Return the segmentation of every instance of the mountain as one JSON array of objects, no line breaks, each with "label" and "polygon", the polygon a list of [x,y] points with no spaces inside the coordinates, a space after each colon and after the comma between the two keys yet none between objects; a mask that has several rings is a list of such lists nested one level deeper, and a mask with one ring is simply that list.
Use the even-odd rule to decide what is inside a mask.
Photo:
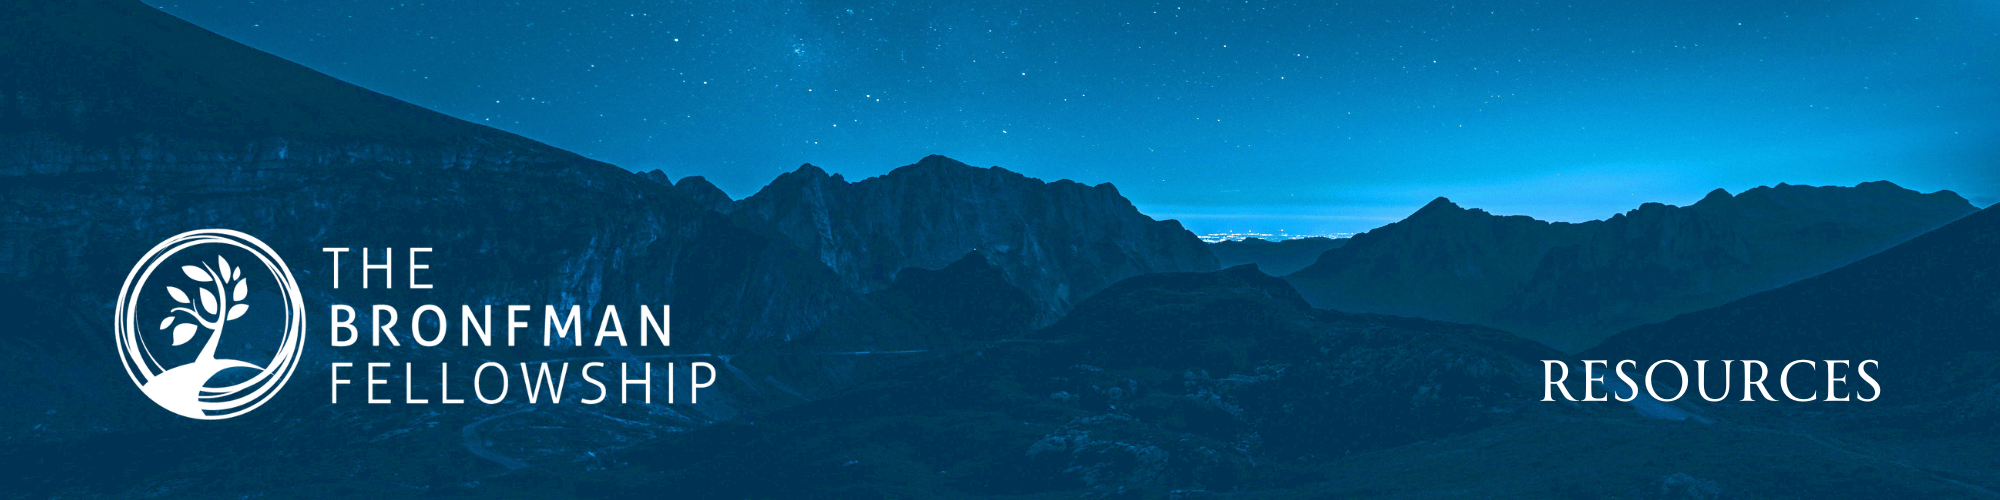
[{"label": "mountain", "polygon": [[664,186],[671,187],[693,200],[698,204],[710,209],[723,213],[727,213],[733,210],[734,202],[721,190],[700,176],[688,176],[675,183],[663,170],[655,169],[639,174],[644,178]]},{"label": "mountain", "polygon": [[[135,1],[91,0],[9,5],[5,43],[11,54],[0,73],[0,172],[9,208],[0,260],[0,280],[70,293],[37,293],[27,299],[42,304],[111,293],[136,255],[173,233],[204,227],[230,227],[258,236],[292,259],[308,280],[325,280],[330,262],[320,251],[321,244],[437,247],[436,279],[448,284],[429,298],[479,303],[506,297],[579,300],[589,303],[670,303],[686,309],[690,338],[753,342],[799,336],[813,330],[837,310],[862,307],[831,272],[806,255],[702,209],[700,202],[621,169],[507,133],[462,121],[361,89],[214,35]],[[342,290],[358,299],[397,292]]]},{"label": "mountain", "polygon": [[[861,375],[870,362],[854,354],[930,345],[809,253],[734,220],[671,186],[508,133],[444,116],[343,82],[217,36],[134,0],[0,3],[0,142],[0,313],[10,319],[0,349],[14,396],[0,404],[0,455],[38,457],[1,475],[10,493],[28,496],[221,495],[225,492],[345,488],[382,495],[474,480],[522,464],[567,460],[751,411],[805,401]],[[286,259],[306,295],[308,345],[292,384],[260,410],[222,422],[196,422],[156,409],[122,373],[110,341],[113,304],[126,273],[148,248],[176,234],[200,228],[230,228],[258,237]],[[418,374],[392,384],[436,391],[439,363],[589,360],[635,362],[712,361],[722,377],[697,405],[559,405],[517,410],[519,384],[507,405],[471,404],[438,413],[437,406],[345,404],[329,405],[328,366],[335,362],[411,362]],[[673,306],[674,347],[503,346],[328,347],[328,305],[397,304],[407,321],[417,305],[582,305],[594,326],[603,307]],[[435,289],[357,287],[352,259],[340,289],[331,288],[332,262],[323,247],[385,249],[434,247],[425,276]],[[260,463],[327,473],[272,476]],[[471,384],[469,371],[447,376],[455,392]],[[626,332],[637,331],[638,317],[624,317]],[[222,347],[263,356],[252,345]]]},{"label": "mountain", "polygon": [[729,198],[727,194],[701,176],[688,176],[673,184],[676,189],[697,202],[713,210],[725,213],[733,211],[735,202]]},{"label": "mountain", "polygon": [[1924,195],[1886,182],[1869,182],[1850,188],[1785,185],[1755,188],[1734,196],[1718,189],[1693,205],[1682,207],[1651,203],[1608,219],[1581,223],[1551,223],[1520,216],[1496,216],[1479,209],[1465,209],[1440,197],[1404,220],[1352,237],[1346,245],[1326,252],[1314,264],[1286,277],[1316,306],[1348,311],[1404,315],[1492,326],[1571,352],[1587,348],[1620,330],[1707,308],[1837,268],[1962,217],[1977,209],[1949,190]]},{"label": "mountain", "polygon": [[[514,474],[445,494],[640,498],[670,490],[710,498],[828,497],[989,498],[1604,498],[1655,499],[1828,498],[1987,498],[1999,486],[2000,362],[2000,209],[1989,208],[1839,269],[1713,308],[1626,331],[1575,357],[1480,326],[1312,309],[1284,283],[1244,266],[1213,273],[1154,274],[1127,279],[1088,299],[1061,321],[1025,338],[1004,340],[886,373],[844,394],[649,441],[614,454],[535,474]],[[1878,359],[1883,396],[1876,402],[1678,404],[1665,414],[1622,402],[1540,402],[1540,359],[1699,360]],[[1823,385],[1822,373],[1801,377]]]},{"label": "mountain", "polygon": [[[1755,359],[1778,363],[1793,360],[1878,360],[1881,364],[1874,376],[1884,384],[1882,399],[1886,403],[1936,401],[1974,395],[1990,399],[1995,409],[1984,410],[1984,429],[1991,430],[2000,413],[2000,395],[1993,384],[2000,381],[2000,209],[1988,208],[1897,246],[1833,271],[1731,302],[1726,305],[1627,330],[1582,354],[1593,359],[1681,359]],[[1962,414],[1947,421],[1966,422]]]},{"label": "mountain", "polygon": [[733,215],[752,227],[763,227],[813,254],[862,291],[875,291],[889,285],[897,272],[907,268],[939,269],[974,251],[982,252],[1015,286],[1030,294],[1038,306],[1037,325],[1051,323],[1079,300],[1123,278],[1157,272],[1216,270],[1215,260],[1201,241],[1174,221],[1156,221],[1140,213],[1108,183],[1089,186],[1066,180],[1046,182],[996,167],[978,169],[935,154],[884,175],[850,183],[809,164],[781,176],[754,195],[735,202]]},{"label": "mountain", "polygon": [[1314,263],[1323,252],[1344,245],[1347,240],[1319,237],[1310,237],[1272,242],[1257,238],[1249,238],[1238,241],[1224,241],[1207,244],[1223,268],[1246,264],[1256,264],[1267,273],[1280,276],[1293,273]]},{"label": "mountain", "polygon": [[[1064,319],[1025,338],[1002,340],[887,373],[846,394],[650,442],[552,475],[571,478],[575,496],[636,497],[668,491],[707,498],[830,497],[1163,497],[1208,492],[1263,490],[1334,478],[1317,465],[1369,451],[1394,448],[1571,410],[1534,403],[1541,360],[1559,353],[1490,328],[1312,309],[1283,281],[1241,265],[1218,272],[1149,274],[1121,281],[1083,301]],[[468,495],[496,494],[514,486],[478,486]]]},{"label": "mountain", "polygon": [[981,252],[970,252],[956,262],[937,270],[914,268],[902,270],[889,287],[869,294],[871,301],[902,318],[910,325],[923,331],[922,337],[931,340],[941,347],[957,347],[968,342],[982,342],[1017,336],[1030,331],[1038,309],[1028,294],[1007,282],[1005,276]]},{"label": "mountain", "polygon": [[[2000,485],[2000,393],[1993,346],[1994,211],[1981,212],[1831,273],[1614,338],[1589,355],[1879,356],[1886,404],[1850,408],[1714,405],[1703,419],[1657,419],[1617,403],[1539,402],[1541,361],[1560,352],[1488,327],[1312,308],[1292,285],[1245,265],[1212,272],[1151,272],[1216,266],[1176,223],[1147,220],[1110,187],[1041,181],[937,158],[854,184],[809,168],[782,177],[757,200],[733,200],[701,179],[632,172],[376,94],[229,41],[133,1],[79,0],[0,4],[0,215],[0,377],[11,396],[0,402],[0,496],[30,498],[384,498],[755,497],[1311,498],[1344,497],[1627,498],[1989,498]],[[326,345],[327,322],[311,320],[297,379],[259,410],[221,422],[184,419],[156,408],[118,371],[109,326],[125,272],[156,242],[194,228],[236,228],[268,242],[292,267],[315,319],[330,304],[413,306],[420,304],[674,305],[674,347]],[[386,376],[387,397],[473,387],[469,364],[484,362],[615,362],[664,363],[714,362],[719,380],[694,403],[578,405],[593,389],[571,376],[563,405],[522,405],[518,387],[505,403],[361,405],[357,383],[331,405],[330,363],[411,363]],[[1851,204],[1840,222],[1793,229],[1792,213],[1744,202],[1747,192],[1712,208],[1663,210],[1763,266],[1775,248],[1840,245],[1928,202]],[[351,259],[342,288],[334,289],[325,247],[432,248],[427,290],[355,287]],[[1810,214],[1828,205],[1753,189],[1766,202]],[[1445,202],[1411,228],[1470,213]],[[1490,256],[1482,247],[1443,245],[1453,256]],[[1551,268],[1554,276],[1597,276],[1575,266]],[[270,353],[233,342],[220,348],[248,356]],[[1788,242],[1746,237],[1774,227]],[[1519,227],[1486,228],[1508,243]]]},{"label": "mountain", "polygon": [[[760,197],[735,202],[699,177],[669,183],[664,171],[637,174],[505,132],[455,119],[349,84],[225,39],[132,0],[81,0],[0,4],[0,135],[0,313],[12,319],[0,353],[18,396],[0,404],[0,455],[38,457],[0,476],[12,492],[28,496],[224,496],[245,490],[282,494],[337,490],[395,496],[545,463],[566,463],[658,436],[829,395],[871,373],[976,342],[1019,335],[1116,279],[1159,270],[1214,269],[1213,258],[1179,224],[1145,219],[1110,186],[1040,181],[997,169],[976,169],[938,158],[852,185],[811,168],[781,178]],[[582,305],[591,326],[604,306],[673,305],[674,347],[550,346],[331,347],[310,342],[292,385],[260,410],[218,424],[192,421],[155,409],[117,369],[108,327],[119,284],[142,253],[167,237],[198,228],[231,228],[260,238],[288,261],[316,318],[331,304],[402,306],[406,321],[416,305]],[[465,363],[580,362],[714,363],[720,380],[691,405],[683,382],[677,405],[520,405],[518,384],[508,404],[461,406],[329,404],[328,366],[336,362],[412,363],[413,375],[397,369],[389,384],[425,393],[447,380],[455,392],[473,384]],[[341,289],[332,289],[330,248],[434,248],[425,277],[436,289],[357,288],[351,259]],[[284,463],[326,475],[275,475],[239,464]],[[817,217],[830,221],[827,240],[797,230]],[[307,321],[307,339],[330,337],[326,321]],[[264,354],[245,344],[223,346],[247,357]],[[426,373],[447,361],[459,372]],[[593,390],[570,376],[571,391]],[[838,201],[815,209],[795,203]]]},{"label": "mountain", "polygon": [[[417,161],[459,167],[588,160],[507,133],[449,117],[342,82],[280,58],[235,43],[136,2],[77,0],[52,2],[13,2],[0,8],[9,56],[0,62],[0,94],[8,97],[0,112],[10,164],[18,168],[27,152],[48,155],[78,153],[69,146],[88,146],[99,151],[147,146],[182,163],[204,159],[205,148],[257,146],[258,151],[232,151],[236,156],[285,151],[279,143],[309,145],[369,159]],[[46,150],[27,148],[39,141],[60,141]],[[290,150],[294,154],[330,154],[334,151]]]}]

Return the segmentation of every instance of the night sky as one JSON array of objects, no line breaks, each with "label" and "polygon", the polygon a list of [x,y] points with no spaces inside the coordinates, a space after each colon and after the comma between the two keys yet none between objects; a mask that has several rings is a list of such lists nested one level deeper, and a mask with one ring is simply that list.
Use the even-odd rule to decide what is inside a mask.
[{"label": "night sky", "polygon": [[1953,189],[1984,207],[2000,197],[2000,1],[1781,2],[1627,1],[1423,3],[1404,0],[1320,2],[1130,2],[1087,7],[1068,2],[666,2],[623,0],[559,2],[324,0],[148,0],[152,5],[236,40],[388,95],[632,169],[705,176],[736,198],[747,196],[779,174],[809,162],[858,181],[936,152],[979,166],[997,165],[1038,178],[1114,183],[1149,216],[1180,219],[1196,232],[1250,230],[1312,233],[1362,231],[1400,218],[1438,195],[1498,213],[1571,221],[1602,218],[1651,201],[1688,205],[1718,186],[1733,191],[1777,183],[1849,185],[1883,178],[1917,190]]}]

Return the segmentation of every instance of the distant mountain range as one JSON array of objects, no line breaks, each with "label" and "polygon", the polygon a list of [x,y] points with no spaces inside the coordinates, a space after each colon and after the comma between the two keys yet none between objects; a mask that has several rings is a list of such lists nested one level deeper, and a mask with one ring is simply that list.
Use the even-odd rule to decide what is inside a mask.
[{"label": "distant mountain range", "polygon": [[[329,304],[530,304],[583,305],[594,321],[602,306],[673,305],[677,352],[772,352],[807,343],[853,351],[931,345],[894,312],[877,306],[805,250],[737,223],[673,189],[610,165],[382,96],[227,40],[135,1],[12,2],[0,9],[0,119],[0,290],[0,313],[14,318],[0,360],[18,370],[9,385],[22,395],[0,404],[0,424],[77,453],[95,449],[60,445],[113,432],[178,433],[189,423],[150,407],[123,374],[108,342],[112,304],[126,272],[146,249],[175,234],[201,228],[232,228],[261,238],[289,261],[316,319]],[[646,418],[648,424],[606,428],[608,443],[729,417],[739,411],[797,403],[852,375],[845,360],[823,366],[801,362],[765,370],[700,406],[650,419],[637,407],[570,408],[556,419]],[[313,320],[298,379],[324,381],[330,362],[545,359],[632,356],[629,350],[565,345],[541,347],[328,348],[327,321]],[[384,248],[432,247],[432,290],[332,288],[326,246]],[[397,425],[413,411],[326,405],[327,385],[298,382],[264,411],[243,418],[268,422],[323,411],[321,418],[360,426]],[[471,408],[444,420],[460,426],[494,408]],[[753,357],[718,362],[724,369],[765,362]],[[586,450],[605,442],[575,440],[567,445]],[[49,471],[25,470],[26,477],[53,478]]]},{"label": "distant mountain range", "polygon": [[1785,185],[1755,188],[1734,196],[1718,189],[1693,205],[1682,207],[1651,203],[1605,220],[1576,223],[1551,223],[1520,216],[1496,216],[1479,209],[1465,209],[1440,197],[1406,219],[1353,237],[1346,245],[1327,251],[1313,264],[1287,277],[1313,305],[1340,310],[1410,316],[1494,326],[1569,352],[1587,348],[1618,331],[1709,307],[1821,273],[1875,253],[1977,210],[1970,203],[1950,191],[1922,194],[1884,182],[1869,182],[1850,188]]},{"label": "distant mountain range", "polygon": [[[2000,249],[2000,209],[1988,209],[1832,272],[1658,324],[1634,328],[1575,358],[1493,329],[1423,320],[1312,309],[1288,285],[1244,265],[1213,273],[1154,274],[1128,279],[1083,302],[1065,319],[1026,338],[1003,340],[884,374],[842,395],[655,440],[564,471],[598,497],[630,497],[671,489],[707,497],[746,498],[807,494],[815,496],[1236,498],[1429,497],[1468,491],[1481,498],[1757,498],[1982,497],[2000,476],[1989,456],[2000,423]],[[1666,415],[1626,403],[1540,402],[1541,359],[1712,360],[1875,359],[1886,396],[1877,403],[1676,403]],[[791,472],[783,483],[754,480],[769,468]],[[674,458],[692,449],[716,453],[701,461]],[[499,487],[480,486],[452,493],[501,494]],[[1824,375],[1797,373],[1818,392]]]},{"label": "distant mountain range", "polygon": [[1318,237],[1273,241],[1251,238],[1238,241],[1224,241],[1207,244],[1220,266],[1229,267],[1245,264],[1256,264],[1263,272],[1276,276],[1290,274],[1311,265],[1326,251],[1346,244],[1346,238],[1339,239]]},{"label": "distant mountain range", "polygon": [[[1988,208],[1890,249],[1835,270],[1717,307],[1630,329],[1579,355],[1591,359],[1632,359],[1650,362],[1657,359],[1880,360],[1878,377],[1900,381],[1882,395],[1889,402],[1932,402],[1969,396],[1982,398],[1984,429],[2000,418],[2000,341],[2000,209]],[[1931,425],[1970,418],[1962,414]]]},{"label": "distant mountain range", "polygon": [[[1170,498],[1480,497],[1503,498],[1988,497],[2000,482],[2000,344],[2000,211],[1978,211],[1950,192],[1920,194],[1880,181],[1850,188],[1776,187],[1713,194],[1688,208],[1653,204],[1604,220],[1571,225],[1487,214],[1440,199],[1403,221],[1345,240],[1204,245],[1175,222],[1146,218],[1111,186],[1040,180],[936,156],[854,183],[806,165],[739,201],[700,178],[636,173],[382,96],[224,39],[132,0],[0,3],[0,226],[0,360],[11,395],[0,406],[0,453],[19,463],[0,470],[7,497],[509,497]],[[560,344],[552,347],[325,347],[327,322],[310,320],[300,377],[267,407],[224,422],[194,422],[154,408],[117,370],[109,330],[117,288],[141,252],[183,230],[233,227],[261,238],[289,260],[312,311],[330,304],[673,304],[675,348],[659,351]],[[695,405],[330,405],[325,367],[334,361],[464,363],[481,360],[713,361],[724,378]],[[1702,418],[1663,419],[1619,403],[1540,402],[1542,362],[1594,344],[1583,356],[1643,359],[1880,359],[1885,397],[1875,406],[1686,404]],[[430,290],[330,288],[326,245],[435,249]],[[429,391],[432,378],[396,373],[387,385]]]},{"label": "distant mountain range", "polygon": [[[1191,233],[1139,214],[1111,186],[1042,181],[934,157],[886,176],[852,185],[810,167],[779,179],[766,194],[736,203],[696,178],[674,186],[520,137],[446,116],[353,86],[222,38],[133,0],[8,3],[0,11],[0,136],[0,313],[15,319],[1,356],[19,396],[0,405],[0,426],[31,430],[10,448],[50,458],[50,468],[10,471],[18,490],[52,494],[84,482],[101,493],[142,487],[152,474],[111,481],[87,469],[118,463],[120,446],[79,446],[110,433],[136,433],[131,446],[171,449],[202,432],[150,405],[123,376],[108,344],[111,303],[130,265],[158,241],[193,228],[231,228],[257,236],[287,258],[316,312],[329,303],[486,304],[674,305],[675,354],[710,353],[731,388],[650,417],[641,406],[554,406],[534,417],[545,423],[609,421],[595,437],[509,451],[521,460],[560,459],[669,431],[817,398],[882,365],[957,344],[1023,333],[1112,281],[1147,272],[1214,269],[1213,259]],[[660,353],[584,346],[531,347],[328,348],[319,339],[301,362],[300,380],[323,380],[329,362],[616,358]],[[308,416],[333,428],[404,428],[421,407],[326,406],[327,385],[301,382],[264,410],[235,420],[240,435],[273,436],[287,432],[279,422]],[[323,247],[433,247],[432,290],[327,288],[331,267]],[[459,428],[504,409],[470,406],[418,430],[416,457],[459,451]],[[365,475],[347,455],[331,454],[300,466]],[[556,427],[528,425],[516,434],[521,443],[535,442]],[[307,338],[327,339],[326,321],[309,321]],[[184,461],[237,460],[217,452]],[[329,437],[307,433],[300,446]]]},{"label": "distant mountain range", "polygon": [[754,195],[735,202],[700,177],[685,178],[674,185],[692,198],[733,215],[747,227],[764,229],[814,254],[858,289],[871,292],[889,285],[904,268],[938,269],[972,252],[983,253],[1012,284],[1029,293],[1038,306],[1037,325],[1053,322],[1079,300],[1123,278],[1155,272],[1216,270],[1215,259],[1198,239],[1174,221],[1156,221],[1138,212],[1110,183],[1089,186],[1065,180],[1045,182],[996,167],[976,168],[935,154],[881,176],[852,182],[808,164],[779,177]]}]

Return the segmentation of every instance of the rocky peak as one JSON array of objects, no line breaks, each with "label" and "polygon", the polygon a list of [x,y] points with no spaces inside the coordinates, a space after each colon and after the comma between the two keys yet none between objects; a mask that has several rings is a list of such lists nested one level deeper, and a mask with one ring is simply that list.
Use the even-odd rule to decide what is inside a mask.
[{"label": "rocky peak", "polygon": [[873,291],[889,285],[897,272],[909,268],[938,269],[975,250],[985,253],[1012,283],[1036,298],[1039,322],[1053,321],[1078,300],[1122,278],[1152,272],[1214,270],[1216,261],[1201,242],[1177,223],[1146,218],[1113,189],[1093,188],[1065,180],[1045,182],[997,167],[977,168],[934,154],[884,175],[850,183],[810,165],[783,175],[755,195],[737,202],[735,215],[749,225],[768,228],[813,253],[857,287]]},{"label": "rocky peak", "polygon": [[787,174],[800,182],[815,183],[829,181],[846,182],[837,174],[828,175],[829,173],[817,166],[807,163]]},{"label": "rocky peak", "polygon": [[719,212],[728,213],[734,209],[734,201],[729,198],[727,194],[701,176],[688,176],[673,184],[673,187],[705,207]]},{"label": "rocky peak", "polygon": [[921,159],[916,163],[908,166],[912,168],[935,168],[958,167],[971,167],[968,165],[940,154],[930,154]]},{"label": "rocky peak", "polygon": [[658,169],[654,169],[649,171],[638,173],[641,178],[665,186],[673,186],[673,182],[663,170]]},{"label": "rocky peak", "polygon": [[1412,214],[1410,217],[1436,216],[1444,214],[1449,214],[1463,212],[1466,210],[1445,197],[1440,196],[1431,201]]}]

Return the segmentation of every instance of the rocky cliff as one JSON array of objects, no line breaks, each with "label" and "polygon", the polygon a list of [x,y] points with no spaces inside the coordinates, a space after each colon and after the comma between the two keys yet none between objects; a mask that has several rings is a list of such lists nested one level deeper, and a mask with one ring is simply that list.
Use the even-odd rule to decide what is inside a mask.
[{"label": "rocky cliff", "polygon": [[729,198],[727,194],[700,176],[691,176],[683,178],[673,185],[679,191],[704,206],[722,213],[728,213],[734,210],[734,201]]},{"label": "rocky cliff", "polygon": [[1140,213],[1109,184],[1089,186],[1065,180],[1045,182],[999,168],[975,168],[941,156],[931,156],[882,176],[851,182],[810,165],[781,176],[754,195],[735,203],[733,214],[748,226],[764,227],[811,253],[861,290],[879,290],[905,268],[939,269],[973,251],[983,253],[1014,285],[1029,293],[1039,307],[1038,324],[1051,322],[1083,298],[1123,278],[1157,272],[1214,270],[1217,262],[1198,239],[1174,221],[1155,221]]}]

